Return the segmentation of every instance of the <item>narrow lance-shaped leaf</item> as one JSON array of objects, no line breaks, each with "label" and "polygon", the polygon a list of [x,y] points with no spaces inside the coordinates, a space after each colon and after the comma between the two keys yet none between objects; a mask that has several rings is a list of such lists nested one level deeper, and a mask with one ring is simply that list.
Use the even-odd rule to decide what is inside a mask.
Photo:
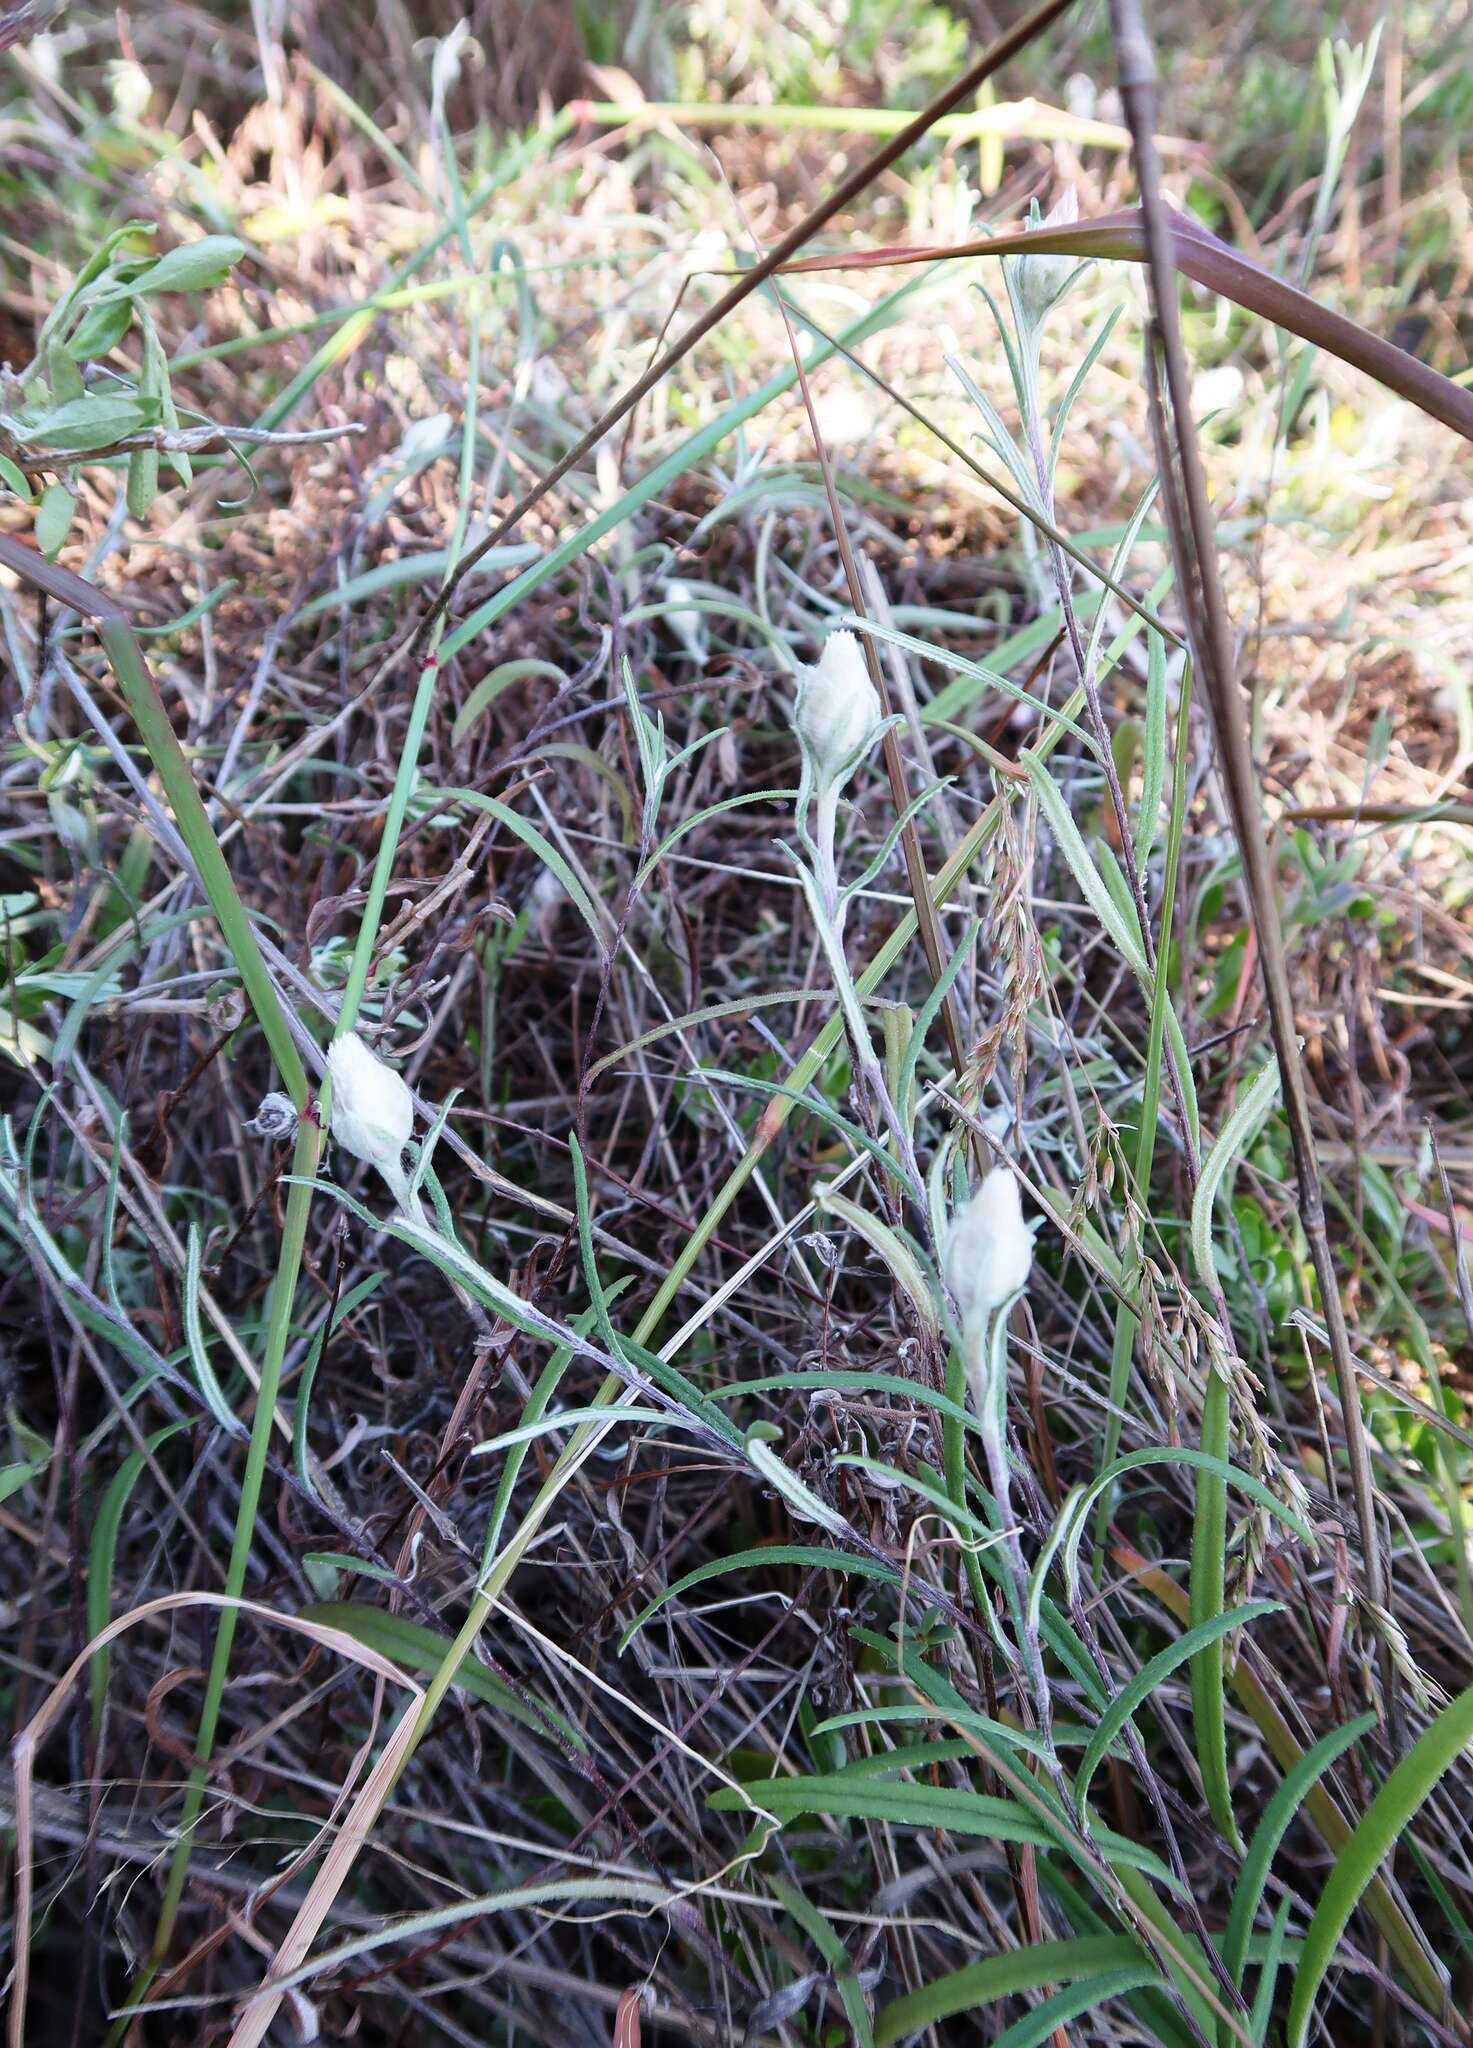
[{"label": "narrow lance-shaped leaf", "polygon": [[1278,1090],[1280,1077],[1277,1061],[1269,1061],[1243,1092],[1203,1161],[1198,1186],[1193,1199],[1190,1236],[1195,1263],[1203,1282],[1214,1286],[1217,1277],[1210,1243],[1214,1206],[1221,1183],[1237,1157],[1252,1140],[1267,1115]]},{"label": "narrow lance-shaped leaf", "polygon": [[1382,1785],[1333,1866],[1305,1938],[1294,1981],[1286,2030],[1287,2048],[1304,2048],[1316,1997],[1344,1929],[1361,1896],[1396,1841],[1446,1773],[1473,1742],[1473,1687],[1469,1687],[1440,1713]]},{"label": "narrow lance-shaped leaf", "polygon": [[1280,1609],[1277,1602],[1255,1601],[1217,1615],[1166,1646],[1138,1670],[1101,1716],[1082,1761],[1075,1785],[1076,1806],[1082,1815],[1093,1775],[1115,1741],[1141,1704],[1178,1666],[1210,1639]]},{"label": "narrow lance-shaped leaf", "polygon": [[1098,1976],[1101,1971],[1133,1968],[1145,1962],[1143,1949],[1127,1935],[1091,1935],[1040,1943],[989,1957],[943,1976],[885,2006],[875,2018],[875,2048],[885,2048],[956,2014],[972,2012],[991,2001],[1047,1985],[1065,1986]]},{"label": "narrow lance-shaped leaf", "polygon": [[1235,1889],[1222,1947],[1223,1962],[1233,1980],[1241,1985],[1250,1936],[1274,1855],[1287,1829],[1298,1814],[1308,1790],[1352,1744],[1377,1724],[1375,1712],[1367,1712],[1343,1727],[1334,1729],[1313,1745],[1285,1776],[1265,1808],[1254,1833]]},{"label": "narrow lance-shaped leaf", "polygon": [[881,1258],[909,1300],[921,1324],[939,1341],[942,1327],[939,1288],[917,1252],[901,1235],[847,1197],[831,1189],[822,1189],[815,1195],[815,1206],[821,1211],[838,1216],[861,1236]]}]

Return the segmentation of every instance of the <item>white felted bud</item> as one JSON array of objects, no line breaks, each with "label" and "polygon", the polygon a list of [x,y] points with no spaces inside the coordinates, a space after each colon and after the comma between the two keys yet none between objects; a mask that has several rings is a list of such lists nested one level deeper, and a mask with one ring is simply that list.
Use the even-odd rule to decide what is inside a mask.
[{"label": "white felted bud", "polygon": [[818,663],[801,671],[793,719],[794,727],[818,786],[837,788],[847,780],[862,753],[873,744],[883,720],[882,707],[857,638],[850,630],[838,630],[827,635]]},{"label": "white felted bud", "polygon": [[384,1179],[402,1210],[413,1213],[419,1208],[410,1195],[401,1157],[412,1135],[415,1108],[411,1091],[400,1075],[379,1058],[355,1032],[336,1039],[329,1048],[327,1066],[332,1093],[330,1122],[333,1139],[353,1156],[374,1167]]},{"label": "white felted bud", "polygon": [[960,1311],[968,1345],[981,1344],[994,1311],[1025,1288],[1031,1268],[1034,1238],[1023,1218],[1018,1182],[1006,1168],[995,1168],[986,1175],[968,1201],[954,1215],[944,1252],[945,1279]]},{"label": "white felted bud", "polygon": [[[1074,255],[1050,253],[1024,254],[1006,260],[1011,266],[1014,289],[1020,315],[1031,327],[1037,328],[1081,265]],[[1041,233],[1074,225],[1078,219],[1078,196],[1072,186],[1067,187],[1054,207],[1031,231]]]}]

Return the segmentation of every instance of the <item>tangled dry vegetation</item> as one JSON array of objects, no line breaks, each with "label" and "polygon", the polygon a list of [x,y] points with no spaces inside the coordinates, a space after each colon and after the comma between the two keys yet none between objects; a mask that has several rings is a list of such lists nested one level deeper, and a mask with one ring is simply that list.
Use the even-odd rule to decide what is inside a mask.
[{"label": "tangled dry vegetation", "polygon": [[[1469,1800],[1473,834],[1473,495],[1464,440],[1328,354],[1190,290],[1182,318],[1357,1405],[1347,1413],[1268,1025],[1264,948],[1159,501],[1138,268],[1044,258],[809,273],[749,296],[431,609],[449,574],[694,318],[871,146],[821,121],[717,131],[567,93],[634,89],[504,7],[420,45],[383,9],[360,44],[323,9],[284,48],[188,8],[131,28],[81,9],[7,57],[3,351],[66,395],[37,331],[109,230],[138,219],[159,251],[221,235],[243,243],[221,285],[155,289],[131,243],[114,260],[136,320],[86,366],[86,394],[135,388],[156,334],[180,420],[240,430],[143,492],[156,415],[27,479],[0,516],[6,706],[0,1292],[11,1460],[1,1479],[12,2022],[28,2041],[1004,2042],[1466,2042],[1473,1967]],[[1373,120],[1336,156],[1331,92],[1311,177],[1254,205],[1200,141],[1167,152],[1165,175],[1269,266],[1454,371],[1473,249],[1435,152],[1395,163]],[[824,229],[826,250],[963,241],[1072,192],[1086,220],[1136,198],[1121,109],[1056,83],[1110,50],[1065,23],[995,89],[1039,102],[911,153]],[[813,725],[844,621],[864,631],[894,715],[883,736],[850,669],[842,747]],[[346,1020],[414,1091],[343,1066],[321,1131],[323,1053]],[[1441,206],[1431,254],[1410,281],[1395,252]],[[1356,1442],[1368,1461],[1379,1586],[1357,1506]],[[53,519],[57,572],[14,551]],[[22,459],[37,386],[5,396]],[[1205,82],[1179,52],[1182,132]]]}]

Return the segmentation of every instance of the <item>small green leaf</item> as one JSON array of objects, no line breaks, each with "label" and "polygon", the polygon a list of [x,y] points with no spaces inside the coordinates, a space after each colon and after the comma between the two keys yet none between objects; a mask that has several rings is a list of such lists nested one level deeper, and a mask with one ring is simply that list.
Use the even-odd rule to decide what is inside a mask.
[{"label": "small green leaf", "polygon": [[36,514],[34,532],[37,545],[47,560],[54,560],[69,532],[76,505],[75,496],[61,483],[51,483],[44,492]]},{"label": "small green leaf", "polygon": [[68,350],[58,342],[52,342],[45,352],[46,374],[53,401],[58,406],[84,399],[86,388],[76,361]]},{"label": "small green leaf", "polygon": [[7,456],[0,454],[0,480],[25,503],[31,503],[33,499],[33,492],[28,478],[23,470]]},{"label": "small green leaf", "polygon": [[776,1427],[769,1424],[756,1424],[749,1432],[745,1442],[745,1450],[750,1465],[786,1500],[797,1518],[817,1525],[840,1537],[851,1534],[845,1518],[821,1499],[790,1470],[769,1446],[766,1433]]},{"label": "small green leaf", "polygon": [[23,437],[28,444],[60,453],[83,454],[110,446],[159,423],[162,409],[156,399],[112,395],[86,394],[24,421]]},{"label": "small green leaf", "polygon": [[159,456],[156,449],[139,449],[130,456],[127,470],[126,499],[129,512],[136,519],[142,520],[147,514],[157,494],[159,479]]},{"label": "small green leaf", "polygon": [[602,953],[607,951],[608,937],[604,921],[584,885],[560,851],[553,847],[539,829],[505,804],[476,790],[459,787],[441,787],[420,792],[436,803],[469,805],[493,816],[535,854],[556,878],[582,916]]},{"label": "small green leaf", "polygon": [[1073,873],[1080,891],[1128,965],[1142,982],[1149,982],[1149,971],[1133,905],[1128,916],[1115,899],[1085,845],[1061,791],[1040,758],[1025,748],[1019,756],[1060,850]]},{"label": "small green leaf", "polygon": [[202,1259],[201,1237],[197,1225],[190,1224],[187,1241],[185,1273],[181,1296],[186,1343],[197,1382],[206,1405],[219,1426],[230,1435],[242,1434],[241,1427],[224,1396],[209,1356],[200,1318],[200,1294]]},{"label": "small green leaf", "polygon": [[[152,1454],[170,1438],[191,1426],[184,1421],[166,1425],[146,1439],[145,1449],[132,1451],[113,1476],[103,1495],[93,1519],[86,1578],[85,1607],[88,1639],[102,1632],[111,1618],[112,1579],[119,1532],[130,1494]],[[94,1730],[100,1725],[108,1682],[110,1646],[104,1645],[91,1656],[89,1675]]]},{"label": "small green leaf", "polygon": [[847,1197],[827,1187],[816,1191],[813,1204],[821,1212],[836,1215],[866,1241],[885,1263],[895,1281],[908,1298],[922,1326],[938,1341],[943,1333],[939,1286],[918,1251],[899,1233]]},{"label": "small green leaf", "polygon": [[132,290],[144,294],[207,290],[223,283],[236,263],[249,252],[246,244],[231,236],[215,235],[166,251],[133,282]]},{"label": "small green leaf", "polygon": [[302,1558],[304,1573],[314,1591],[324,1602],[336,1592],[338,1572],[343,1572],[390,1585],[395,1584],[395,1573],[390,1569],[345,1553],[321,1551],[305,1553]]},{"label": "small green leaf", "polygon": [[4,1501],[20,1490],[36,1476],[40,1468],[29,1462],[18,1462],[0,1468],[0,1502]]},{"label": "small green leaf", "polygon": [[1212,1286],[1216,1277],[1211,1245],[1211,1236],[1214,1204],[1222,1181],[1237,1157],[1248,1147],[1268,1113],[1280,1084],[1277,1060],[1270,1060],[1243,1092],[1204,1159],[1192,1207],[1190,1236],[1195,1263],[1204,1282]]},{"label": "small green leaf", "polygon": [[1158,633],[1148,629],[1148,670],[1146,724],[1142,760],[1142,787],[1136,826],[1136,857],[1138,866],[1144,866],[1159,833],[1161,801],[1165,780],[1167,753],[1166,658],[1164,641]]},{"label": "small green leaf", "polygon": [[100,300],[89,307],[71,338],[70,349],[78,361],[92,361],[106,356],[122,339],[131,324],[133,308],[127,296],[120,296],[115,298]]}]

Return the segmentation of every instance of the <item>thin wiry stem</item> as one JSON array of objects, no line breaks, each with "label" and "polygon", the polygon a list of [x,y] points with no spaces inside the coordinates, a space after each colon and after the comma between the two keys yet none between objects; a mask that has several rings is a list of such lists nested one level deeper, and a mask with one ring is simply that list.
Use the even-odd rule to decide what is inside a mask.
[{"label": "thin wiry stem", "polygon": [[[1342,1408],[1368,1600],[1374,1609],[1384,1610],[1386,1595],[1372,1473],[1338,1280],[1327,1235],[1315,1144],[1303,1076],[1274,878],[1259,816],[1258,795],[1242,698],[1236,682],[1231,635],[1202,463],[1192,421],[1189,371],[1181,336],[1175,268],[1155,146],[1156,78],[1153,54],[1137,0],[1110,0],[1124,110],[1134,138],[1152,311],[1148,345],[1163,365],[1174,433],[1168,435],[1161,405],[1154,406],[1171,543],[1197,667],[1208,698],[1262,966],[1270,1029],[1277,1058],[1299,1192],[1299,1212],[1316,1274]],[[1395,1702],[1394,1667],[1383,1640],[1379,1659],[1388,1708]]]}]

